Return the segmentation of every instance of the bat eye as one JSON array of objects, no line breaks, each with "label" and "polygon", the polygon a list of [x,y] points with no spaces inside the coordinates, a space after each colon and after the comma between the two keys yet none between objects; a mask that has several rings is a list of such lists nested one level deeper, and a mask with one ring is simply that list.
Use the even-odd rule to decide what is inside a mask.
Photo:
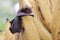
[{"label": "bat eye", "polygon": [[14,22],[10,21],[11,24]]},{"label": "bat eye", "polygon": [[11,25],[15,19],[14,19],[10,21]]}]

